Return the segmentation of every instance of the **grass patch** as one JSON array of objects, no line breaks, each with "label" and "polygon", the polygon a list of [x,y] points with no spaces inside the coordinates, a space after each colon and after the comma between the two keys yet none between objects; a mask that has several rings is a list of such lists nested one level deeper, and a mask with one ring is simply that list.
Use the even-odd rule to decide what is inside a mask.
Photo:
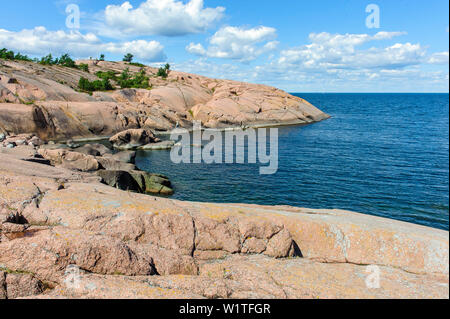
[{"label": "grass patch", "polygon": [[134,62],[130,62],[129,65],[135,66],[139,67],[144,68],[147,66],[141,63]]},{"label": "grass patch", "polygon": [[8,274],[25,274],[32,275],[34,276],[35,274],[31,272],[23,270],[14,270],[4,267],[0,266],[0,271],[2,271]]}]

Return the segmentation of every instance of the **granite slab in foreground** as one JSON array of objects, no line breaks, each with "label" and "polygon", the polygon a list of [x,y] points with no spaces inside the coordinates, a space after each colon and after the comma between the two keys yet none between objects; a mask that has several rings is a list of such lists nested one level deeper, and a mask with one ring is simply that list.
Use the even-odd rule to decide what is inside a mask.
[{"label": "granite slab in foreground", "polygon": [[[449,232],[387,219],[338,210],[321,210],[289,207],[185,202],[124,191],[101,184],[94,175],[22,160],[18,155],[0,153],[0,298],[287,298],[449,298]],[[70,282],[68,269],[76,269],[75,280]]]}]

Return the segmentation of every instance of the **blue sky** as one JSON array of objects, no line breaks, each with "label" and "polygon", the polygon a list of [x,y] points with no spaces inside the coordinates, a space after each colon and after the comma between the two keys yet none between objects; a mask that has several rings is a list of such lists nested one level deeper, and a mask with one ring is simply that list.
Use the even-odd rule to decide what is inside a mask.
[{"label": "blue sky", "polygon": [[[169,62],[175,69],[214,77],[268,84],[293,92],[448,92],[449,5],[447,0],[370,0],[321,0],[317,1],[287,0],[272,1],[264,0],[227,1],[211,0],[95,0],[23,0],[3,2],[0,14],[0,45],[33,56],[41,56],[50,52],[56,55],[67,52],[78,58],[96,57],[103,52],[109,60],[119,60],[128,51],[135,55],[135,60],[154,65]],[[368,28],[366,6],[375,3],[380,9],[380,28]],[[81,12],[79,29],[66,24],[66,6],[76,4]]]}]

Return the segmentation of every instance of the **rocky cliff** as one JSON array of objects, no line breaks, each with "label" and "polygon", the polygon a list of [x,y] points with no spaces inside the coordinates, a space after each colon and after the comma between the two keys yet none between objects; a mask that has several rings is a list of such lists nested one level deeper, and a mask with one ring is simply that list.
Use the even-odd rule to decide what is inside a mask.
[{"label": "rocky cliff", "polygon": [[202,121],[203,126],[216,128],[251,125],[299,124],[312,123],[329,117],[306,101],[271,87],[225,80],[218,80],[171,70],[167,78],[157,76],[157,68],[144,67],[144,72],[149,78],[149,89],[121,89],[113,82],[113,90],[89,94],[80,92],[78,88],[78,82],[82,76],[90,81],[98,80],[97,73],[102,72],[119,75],[126,69],[132,74],[140,73],[142,67],[123,62],[89,61],[78,61],[77,64],[88,64],[88,72],[74,68],[21,61],[0,60],[0,132],[11,134],[36,132],[41,138],[48,139],[79,138],[112,135],[129,128],[143,128],[163,131],[172,129],[177,125],[184,127],[191,127],[193,119]]}]

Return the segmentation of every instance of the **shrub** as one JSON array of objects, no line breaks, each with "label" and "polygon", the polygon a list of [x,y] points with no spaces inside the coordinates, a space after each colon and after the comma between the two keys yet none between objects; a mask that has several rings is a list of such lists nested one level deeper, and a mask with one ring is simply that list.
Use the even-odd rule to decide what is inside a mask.
[{"label": "shrub", "polygon": [[88,64],[85,64],[81,63],[83,64],[78,65],[78,69],[79,69],[85,72],[89,72],[89,68]]},{"label": "shrub", "polygon": [[26,55],[22,55],[20,52],[18,53],[14,56],[14,60],[28,61],[29,62],[34,61]]},{"label": "shrub", "polygon": [[134,56],[132,55],[134,54],[129,53],[124,56],[123,61],[128,62],[132,62]]},{"label": "shrub", "polygon": [[105,55],[103,54],[101,54],[99,60],[100,61],[105,61]]},{"label": "shrub", "polygon": [[4,48],[0,50],[0,58],[4,59],[13,60],[14,58],[14,52],[12,51],[10,51],[5,48]]},{"label": "shrub", "polygon": [[53,59],[53,58],[52,54],[48,54],[47,56],[43,57],[39,60],[39,63],[45,65],[59,65],[61,66],[73,68],[77,68],[77,66],[75,62],[69,55],[70,54],[64,54],[59,58]]},{"label": "shrub", "polygon": [[105,71],[107,72],[102,71],[98,71],[96,74],[100,79],[105,79],[117,81],[117,77],[114,71]]},{"label": "shrub", "polygon": [[158,69],[157,75],[158,77],[167,78],[170,71],[170,64],[166,64],[165,66]]},{"label": "shrub", "polygon": [[96,80],[91,82],[87,78],[81,77],[79,81],[78,86],[80,90],[85,92],[102,91],[113,90],[113,88],[109,81],[109,79]]},{"label": "shrub", "polygon": [[131,62],[128,64],[135,66],[143,68],[146,67],[145,65],[141,63]]},{"label": "shrub", "polygon": [[8,50],[5,48],[4,48],[0,50],[0,58],[2,59],[15,60],[28,61],[32,61],[32,59],[25,55],[23,55],[20,53],[15,54],[12,50]]},{"label": "shrub", "polygon": [[149,77],[147,76],[144,68],[141,69],[139,73],[138,73],[133,77],[129,74],[129,69],[127,68],[122,73],[117,81],[120,87],[123,88],[141,88],[146,89],[150,88],[149,81]]}]

